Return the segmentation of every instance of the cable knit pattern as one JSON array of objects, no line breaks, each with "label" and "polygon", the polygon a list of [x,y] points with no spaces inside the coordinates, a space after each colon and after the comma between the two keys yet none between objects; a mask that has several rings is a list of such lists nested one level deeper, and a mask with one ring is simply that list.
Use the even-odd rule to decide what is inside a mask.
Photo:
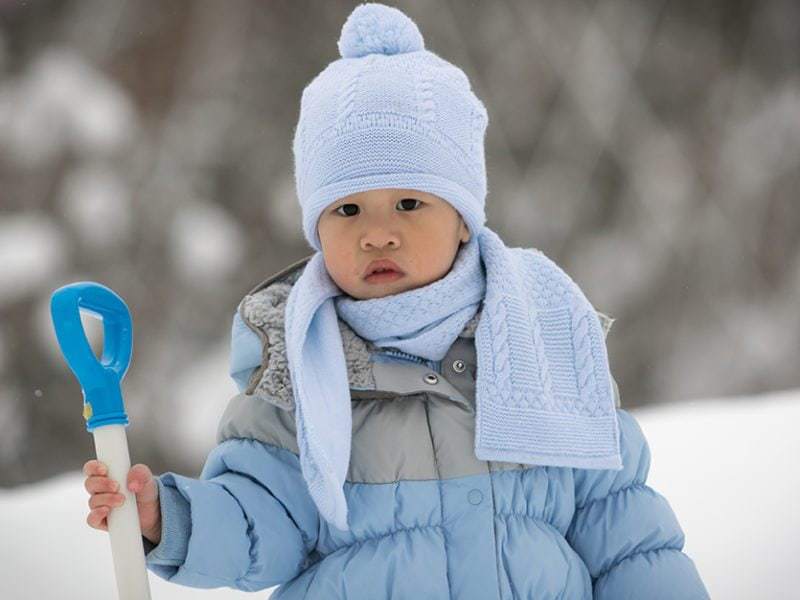
[{"label": "cable knit pattern", "polygon": [[471,241],[459,249],[452,267],[445,276],[425,286],[406,291],[401,294],[362,300],[343,295],[336,297],[334,301],[337,314],[350,325],[358,335],[372,342],[378,347],[391,347],[432,360],[441,360],[455,339],[477,312],[485,291],[484,279],[477,243]]},{"label": "cable knit pattern", "polygon": [[469,80],[460,69],[427,49],[417,25],[398,8],[376,3],[366,3],[355,7],[342,28],[338,44],[340,58],[333,61],[304,88],[293,144],[295,184],[299,202],[303,210],[303,233],[312,248],[322,250],[316,226],[321,212],[332,202],[349,194],[369,189],[388,188],[422,189],[444,198],[460,211],[472,232],[478,232],[485,221],[486,171],[483,142],[488,122],[488,112],[471,88]]},{"label": "cable knit pattern", "polygon": [[[380,347],[390,347],[439,361],[465,325],[481,310],[475,333],[477,354],[475,455],[483,460],[589,468],[620,468],[618,424],[615,417],[613,386],[599,317],[576,284],[552,260],[530,249],[509,248],[485,224],[486,173],[483,141],[489,115],[462,70],[427,50],[416,23],[398,9],[375,2],[357,5],[342,28],[338,46],[342,58],[329,64],[304,90],[294,144],[296,186],[306,240],[316,251],[289,294],[286,309],[286,351],[295,406],[301,467],[321,516],[338,528],[347,529],[347,507],[342,490],[349,463],[352,422],[348,384],[349,373],[339,316],[360,336]],[[458,212],[472,235],[445,276],[425,286],[380,298],[360,300],[345,297],[327,273],[317,228],[320,214],[333,202],[354,193],[383,188],[408,188],[438,195]]]},{"label": "cable knit pattern", "polygon": [[337,377],[344,362],[341,328],[335,326],[337,317],[346,322],[357,335],[380,347],[389,346],[433,360],[439,360],[482,307],[474,334],[477,358],[475,455],[477,459],[554,466],[616,470],[622,468],[613,387],[604,340],[604,324],[577,284],[555,263],[537,249],[508,248],[497,234],[486,227],[461,247],[447,275],[425,286],[378,298],[360,300],[344,295],[329,276],[321,252],[312,256],[290,293],[286,310],[286,343],[296,405],[301,464],[313,467],[303,471],[322,516],[337,528],[347,529],[347,509],[342,490],[349,459],[351,428],[350,400],[346,383]]}]

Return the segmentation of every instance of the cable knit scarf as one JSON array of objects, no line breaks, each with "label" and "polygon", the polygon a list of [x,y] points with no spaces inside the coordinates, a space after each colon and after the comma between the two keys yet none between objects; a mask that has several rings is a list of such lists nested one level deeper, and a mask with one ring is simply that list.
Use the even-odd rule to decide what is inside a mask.
[{"label": "cable knit scarf", "polygon": [[329,276],[320,251],[311,258],[289,294],[285,324],[288,361],[295,402],[295,415],[301,468],[310,493],[322,517],[341,530],[347,530],[347,506],[343,488],[349,465],[352,428],[351,402],[342,340],[336,320],[340,316],[357,334],[381,347],[389,346],[433,360],[440,360],[483,302],[475,337],[477,359],[475,453],[478,459],[564,467],[620,470],[622,466],[612,383],[604,337],[599,317],[577,284],[554,262],[536,249],[508,248],[496,233],[485,226],[460,249],[448,274],[425,286],[384,297],[360,300],[345,295]]}]

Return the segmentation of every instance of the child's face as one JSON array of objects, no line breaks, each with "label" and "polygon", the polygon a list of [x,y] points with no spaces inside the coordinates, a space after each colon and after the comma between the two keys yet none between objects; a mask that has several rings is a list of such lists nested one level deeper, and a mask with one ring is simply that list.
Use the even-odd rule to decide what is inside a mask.
[{"label": "child's face", "polygon": [[[318,231],[327,270],[333,280],[347,294],[358,299],[376,298],[398,293],[426,285],[443,277],[450,270],[461,243],[469,240],[470,233],[459,213],[446,201],[435,195],[412,189],[385,188],[355,193],[332,202],[322,213],[318,222]],[[366,280],[368,264],[377,259],[391,259],[403,273],[400,277],[382,282]]]}]

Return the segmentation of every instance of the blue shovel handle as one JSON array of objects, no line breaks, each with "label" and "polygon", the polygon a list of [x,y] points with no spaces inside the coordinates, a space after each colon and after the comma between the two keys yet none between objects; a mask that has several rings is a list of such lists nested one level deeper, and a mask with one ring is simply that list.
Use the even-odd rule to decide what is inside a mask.
[{"label": "blue shovel handle", "polygon": [[[54,291],[51,297],[51,314],[57,339],[67,363],[81,384],[84,400],[84,414],[87,430],[91,432],[97,427],[113,424],[127,425],[129,421],[123,403],[120,384],[129,366],[132,348],[132,324],[129,310],[122,298],[109,288],[96,282],[84,281],[66,285]],[[103,352],[100,362],[96,357],[86,336],[80,317],[80,310],[102,320],[104,336]]]}]

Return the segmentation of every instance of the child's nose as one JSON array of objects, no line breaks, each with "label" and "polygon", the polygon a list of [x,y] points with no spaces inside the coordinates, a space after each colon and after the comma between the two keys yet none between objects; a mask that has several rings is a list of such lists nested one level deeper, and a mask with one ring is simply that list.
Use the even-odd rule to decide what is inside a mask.
[{"label": "child's nose", "polygon": [[385,247],[394,248],[398,247],[400,243],[398,236],[387,229],[372,229],[362,236],[361,243],[362,249],[366,250],[372,248],[381,249]]}]

